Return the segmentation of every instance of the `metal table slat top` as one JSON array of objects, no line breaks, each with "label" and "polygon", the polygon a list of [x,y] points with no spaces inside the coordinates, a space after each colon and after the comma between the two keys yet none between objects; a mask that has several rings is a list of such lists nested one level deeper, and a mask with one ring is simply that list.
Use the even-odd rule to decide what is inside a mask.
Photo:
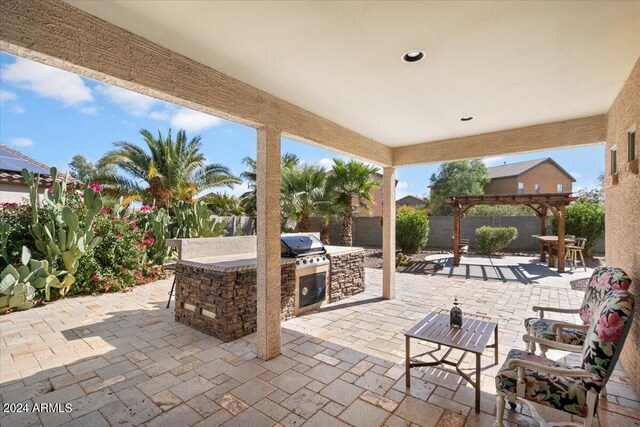
[{"label": "metal table slat top", "polygon": [[449,315],[442,312],[432,312],[422,320],[405,333],[406,336],[439,344],[458,349],[475,353],[482,353],[486,347],[493,332],[497,325],[495,322],[485,321],[467,316],[465,317],[461,329],[449,327]]},{"label": "metal table slat top", "polygon": [[[496,366],[498,362],[498,324],[485,316],[469,314],[463,315],[463,323],[461,328],[450,327],[450,320],[449,311],[439,310],[430,313],[405,333],[406,347],[406,369],[405,376],[406,386],[410,388],[410,369],[415,367],[434,366],[445,364],[455,367],[456,371],[460,375],[476,389],[475,404],[476,413],[480,411],[480,385],[481,355],[486,348],[494,348],[494,359]],[[412,357],[410,351],[410,339],[422,340],[437,345],[437,352],[444,346],[449,348],[441,358],[435,358],[432,350]],[[475,353],[475,378],[462,371],[460,367],[467,353]],[[462,356],[456,361],[452,361],[447,358],[454,349],[463,351]],[[436,360],[429,362],[416,360],[419,356],[429,355]],[[488,345],[491,336],[495,337],[493,345]]]}]

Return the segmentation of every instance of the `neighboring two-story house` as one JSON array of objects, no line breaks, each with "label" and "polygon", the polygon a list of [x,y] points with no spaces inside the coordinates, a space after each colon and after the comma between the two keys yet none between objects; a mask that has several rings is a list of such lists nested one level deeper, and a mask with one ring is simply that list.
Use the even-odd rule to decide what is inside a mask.
[{"label": "neighboring two-story house", "polygon": [[547,158],[537,159],[502,165],[487,168],[488,174],[491,180],[485,188],[485,194],[516,194],[559,193],[572,193],[572,185],[576,180],[570,174],[551,158]]}]

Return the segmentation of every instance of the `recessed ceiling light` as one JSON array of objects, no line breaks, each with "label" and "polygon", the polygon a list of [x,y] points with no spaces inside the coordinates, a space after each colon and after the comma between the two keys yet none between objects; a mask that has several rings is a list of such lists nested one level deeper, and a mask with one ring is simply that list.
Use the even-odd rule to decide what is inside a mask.
[{"label": "recessed ceiling light", "polygon": [[402,56],[402,60],[407,63],[413,63],[421,61],[424,57],[425,55],[423,51],[421,50],[409,50]]},{"label": "recessed ceiling light", "polygon": [[469,117],[464,117],[460,118],[460,121],[469,121],[473,120],[473,117],[471,116],[467,116]]}]

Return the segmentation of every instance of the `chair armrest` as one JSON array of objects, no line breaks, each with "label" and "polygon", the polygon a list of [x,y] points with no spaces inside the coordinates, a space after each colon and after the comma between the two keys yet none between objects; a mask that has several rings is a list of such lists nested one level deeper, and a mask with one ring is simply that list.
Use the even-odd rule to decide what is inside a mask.
[{"label": "chair armrest", "polygon": [[550,340],[526,334],[523,336],[523,340],[527,343],[532,342],[554,349],[576,353],[581,353],[582,349],[582,346],[568,344]]},{"label": "chair armrest", "polygon": [[[529,361],[517,359],[508,360],[507,366],[511,369],[517,368],[522,370],[527,369],[535,370],[541,372],[568,377],[581,378],[589,378],[593,377],[593,374],[581,368],[561,368],[548,366]],[[522,372],[522,377],[524,376],[524,372]],[[519,371],[519,373],[519,379],[521,376]]]},{"label": "chair armrest", "polygon": [[563,313],[572,314],[576,314],[580,313],[580,309],[567,309],[552,307],[545,307],[535,306],[531,309],[535,312],[539,312],[540,319],[544,318],[544,312],[546,311],[550,312]]}]

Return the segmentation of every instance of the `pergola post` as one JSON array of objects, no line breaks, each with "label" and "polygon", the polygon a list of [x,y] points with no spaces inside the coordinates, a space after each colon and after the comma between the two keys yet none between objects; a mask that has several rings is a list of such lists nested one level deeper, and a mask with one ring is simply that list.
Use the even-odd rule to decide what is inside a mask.
[{"label": "pergola post", "polygon": [[281,315],[281,263],[280,240],[281,227],[280,206],[280,143],[281,131],[272,127],[258,128],[257,149],[257,331],[256,348],[257,356],[265,361],[280,355],[281,345],[281,333],[280,329]]},{"label": "pergola post", "polygon": [[396,244],[395,231],[396,226],[395,185],[395,168],[391,167],[387,167],[383,169],[383,282],[382,291],[384,299],[391,299],[395,298],[395,272],[396,268],[395,261]]},{"label": "pergola post", "polygon": [[[547,213],[547,209],[543,207],[540,207],[540,212],[539,216],[541,221],[540,228],[540,236],[546,236]],[[546,261],[546,255],[545,244],[542,240],[540,243],[540,261],[542,262]]]},{"label": "pergola post", "polygon": [[557,272],[564,272],[566,242],[565,241],[565,204],[563,203],[558,206],[557,210],[558,230],[558,247]]},{"label": "pergola post", "polygon": [[460,262],[460,231],[461,215],[457,212],[453,220],[453,242],[454,262],[454,266],[458,266]]}]

